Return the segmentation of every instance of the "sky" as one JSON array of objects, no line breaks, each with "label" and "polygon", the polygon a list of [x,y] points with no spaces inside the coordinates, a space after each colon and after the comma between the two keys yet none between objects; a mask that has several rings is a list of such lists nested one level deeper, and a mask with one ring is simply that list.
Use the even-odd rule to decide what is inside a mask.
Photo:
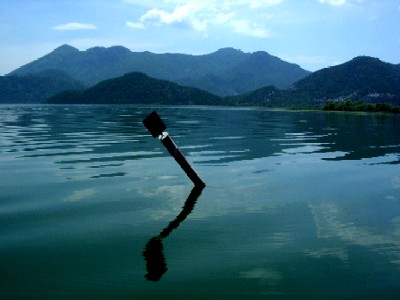
[{"label": "sky", "polygon": [[383,61],[400,64],[400,0],[199,0],[27,0],[0,0],[0,75],[4,75],[21,66],[45,55],[64,44],[68,44],[82,51],[92,47],[121,45],[135,52],[149,51],[156,53],[180,53],[198,55],[212,53],[221,48],[232,47],[247,52],[265,51],[286,61],[297,64],[306,70],[313,71],[346,62],[359,55],[365,55],[377,57]]}]

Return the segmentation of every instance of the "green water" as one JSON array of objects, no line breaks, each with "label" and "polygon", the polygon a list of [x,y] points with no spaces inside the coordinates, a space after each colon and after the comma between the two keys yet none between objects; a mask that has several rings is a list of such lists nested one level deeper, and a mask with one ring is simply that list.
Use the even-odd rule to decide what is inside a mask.
[{"label": "green water", "polygon": [[[275,111],[242,109],[105,106],[0,106],[0,299],[397,299],[400,292],[400,117],[394,115]],[[168,126],[168,132],[207,185],[204,190],[192,193],[192,184],[158,140],[152,138],[142,124],[142,119],[155,108]]]}]

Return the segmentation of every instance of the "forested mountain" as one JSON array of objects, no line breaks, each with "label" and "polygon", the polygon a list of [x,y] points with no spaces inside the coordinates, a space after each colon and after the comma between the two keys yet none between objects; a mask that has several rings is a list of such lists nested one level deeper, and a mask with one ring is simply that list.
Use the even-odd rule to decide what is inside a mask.
[{"label": "forested mountain", "polygon": [[172,82],[151,78],[142,73],[134,72],[120,77],[103,81],[94,86],[83,91],[78,90],[74,90],[63,92],[47,100],[47,103],[58,104],[156,104],[179,105],[194,105],[198,104],[209,105],[219,105],[221,100],[219,97],[195,88],[184,87]]},{"label": "forested mountain", "polygon": [[217,75],[209,74],[199,79],[195,80],[188,79],[184,80],[178,80],[178,82],[184,85],[194,86],[211,92],[217,95],[236,95],[252,91],[265,86],[270,85],[283,89],[289,87],[288,78],[293,82],[303,78],[309,73],[300,68],[299,66],[285,62],[278,58],[270,55],[262,51],[250,54],[241,62],[222,72]]},{"label": "forested mountain", "polygon": [[33,74],[29,74],[24,76],[0,76],[0,103],[41,103],[46,99],[62,91],[73,89],[83,89],[85,85],[73,79],[61,71],[55,70],[50,70]]},{"label": "forested mountain", "polygon": [[153,78],[168,80],[181,84],[199,88],[221,96],[235,95],[254,90],[267,85],[272,85],[282,88],[286,88],[298,80],[307,76],[310,72],[303,70],[297,65],[286,62],[265,52],[246,53],[232,48],[224,48],[210,54],[202,55],[170,54],[156,54],[149,52],[132,52],[128,49],[121,46],[116,46],[108,48],[100,47],[91,48],[85,51],[81,51],[69,45],[63,45],[41,58],[19,68],[8,75],[20,75],[40,72],[50,69],[57,69],[61,70],[73,78],[90,86],[107,79],[118,77],[130,72],[141,72]]},{"label": "forested mountain", "polygon": [[400,104],[400,66],[380,61],[379,59],[365,56],[361,56],[355,58],[350,61],[343,64],[316,71],[305,78],[300,80],[287,90],[279,90],[270,87],[266,87],[230,99],[238,105],[292,106],[297,106],[318,107],[323,105],[329,100],[333,100],[340,101],[345,100],[364,101],[368,103],[377,103],[386,102],[397,105]]},{"label": "forested mountain", "polygon": [[294,89],[299,91],[308,92],[315,99],[328,98],[351,98],[355,99],[360,98],[383,98],[400,95],[400,70],[398,66],[388,63],[383,62],[376,58],[364,56],[359,56],[346,63],[318,71],[299,81],[294,84]]}]

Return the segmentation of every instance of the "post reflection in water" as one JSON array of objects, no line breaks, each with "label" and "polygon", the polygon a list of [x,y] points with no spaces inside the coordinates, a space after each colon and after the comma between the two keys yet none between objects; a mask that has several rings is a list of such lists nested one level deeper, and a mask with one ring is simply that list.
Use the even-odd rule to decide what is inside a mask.
[{"label": "post reflection in water", "polygon": [[146,262],[146,267],[147,273],[145,276],[148,280],[152,281],[156,281],[160,280],[163,275],[167,270],[167,263],[164,254],[162,241],[170,235],[172,231],[178,227],[186,218],[192,211],[196,203],[204,188],[204,186],[194,186],[189,195],[186,201],[180,214],[163,229],[158,236],[152,237],[146,245],[143,254],[144,258]]}]

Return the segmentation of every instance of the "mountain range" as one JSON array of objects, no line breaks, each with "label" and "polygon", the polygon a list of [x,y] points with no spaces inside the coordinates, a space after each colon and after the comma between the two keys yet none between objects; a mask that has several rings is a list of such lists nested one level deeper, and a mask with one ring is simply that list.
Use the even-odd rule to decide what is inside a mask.
[{"label": "mountain range", "polygon": [[310,73],[293,64],[285,62],[265,52],[246,53],[232,48],[224,48],[210,54],[197,56],[180,54],[156,54],[148,52],[134,53],[121,46],[106,48],[97,47],[82,51],[65,44],[49,54],[18,69],[5,76],[0,77],[0,102],[17,103],[47,102],[56,103],[137,103],[186,104],[249,105],[276,107],[321,107],[328,100],[360,100],[370,102],[388,102],[399,106],[400,92],[400,65],[383,62],[376,58],[364,56],[356,57],[349,62]]},{"label": "mountain range", "polygon": [[81,51],[69,45],[63,45],[46,55],[13,71],[7,75],[26,75],[51,70],[59,70],[89,87],[105,80],[118,77],[130,72],[140,72],[154,78],[171,81],[183,85],[202,89],[219,96],[230,96],[245,93],[267,85],[273,85],[279,88],[287,88],[295,82],[311,73],[302,69],[298,65],[286,62],[265,52],[246,53],[232,48],[224,48],[210,54],[202,55],[170,54],[157,54],[149,52],[132,52],[128,49],[121,46],[116,46],[108,48],[100,47],[91,48],[85,51]]}]

